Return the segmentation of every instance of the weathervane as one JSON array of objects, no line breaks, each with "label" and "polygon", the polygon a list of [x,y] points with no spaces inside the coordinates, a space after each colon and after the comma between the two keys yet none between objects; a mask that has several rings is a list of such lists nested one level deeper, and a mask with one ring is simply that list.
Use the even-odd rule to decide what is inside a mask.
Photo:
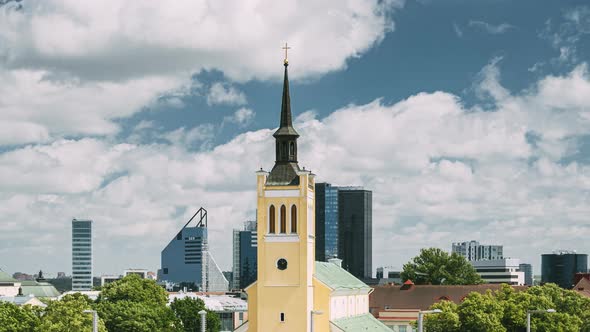
[{"label": "weathervane", "polygon": [[285,50],[285,55],[284,64],[287,65],[288,63],[288,49],[292,48],[290,46],[289,48],[286,42],[284,47],[281,48]]}]

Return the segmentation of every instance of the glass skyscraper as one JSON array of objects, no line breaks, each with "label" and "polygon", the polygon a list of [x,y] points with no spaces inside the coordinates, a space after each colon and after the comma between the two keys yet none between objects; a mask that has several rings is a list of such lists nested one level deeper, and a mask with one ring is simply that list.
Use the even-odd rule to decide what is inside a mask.
[{"label": "glass skyscraper", "polygon": [[255,221],[249,221],[245,223],[244,230],[234,230],[234,246],[233,271],[234,275],[233,284],[233,289],[244,289],[257,280],[257,226]]},{"label": "glass skyscraper", "polygon": [[196,290],[201,288],[203,268],[203,243],[207,236],[207,228],[199,226],[189,227],[184,226],[161,252],[161,268],[158,272],[158,280],[171,282],[177,284],[187,284],[189,289]]},{"label": "glass skyscraper", "polygon": [[87,291],[92,290],[93,281],[92,246],[92,220],[82,220],[72,219],[72,290],[77,291]]},{"label": "glass skyscraper", "polygon": [[338,215],[339,222],[338,233],[338,255],[342,262],[342,267],[358,278],[372,278],[372,192],[359,187],[338,187],[338,206],[339,210]]},{"label": "glass skyscraper", "polygon": [[338,256],[338,226],[339,222],[338,211],[338,188],[328,183],[316,183],[315,187],[316,195],[316,227],[316,261],[326,261],[331,258]]},{"label": "glass skyscraper", "polygon": [[532,264],[522,263],[520,264],[519,265],[519,271],[520,271],[524,272],[525,284],[525,285],[529,286],[533,286],[533,273]]}]

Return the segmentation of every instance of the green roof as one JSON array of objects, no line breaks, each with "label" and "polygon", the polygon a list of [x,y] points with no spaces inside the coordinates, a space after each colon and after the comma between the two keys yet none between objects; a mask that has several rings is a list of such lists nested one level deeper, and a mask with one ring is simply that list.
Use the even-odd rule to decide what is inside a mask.
[{"label": "green roof", "polygon": [[347,332],[375,331],[390,332],[392,330],[382,323],[370,314],[366,314],[338,319],[330,322],[342,331]]},{"label": "green roof", "polygon": [[22,281],[21,287],[22,289],[23,295],[27,296],[32,294],[36,297],[59,297],[60,293],[54,286],[49,283],[45,282],[41,282],[26,280],[28,281]]},{"label": "green roof", "polygon": [[0,282],[17,282],[17,280],[11,277],[11,276],[4,272],[0,270]]},{"label": "green roof", "polygon": [[347,289],[370,289],[370,287],[354,276],[334,263],[322,262],[316,261],[316,268],[315,277],[322,282],[334,290]]}]

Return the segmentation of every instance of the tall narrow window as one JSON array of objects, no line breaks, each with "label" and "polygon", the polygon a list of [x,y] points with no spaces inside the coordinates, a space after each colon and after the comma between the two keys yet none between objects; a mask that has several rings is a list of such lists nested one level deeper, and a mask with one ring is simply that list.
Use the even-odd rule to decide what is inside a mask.
[{"label": "tall narrow window", "polygon": [[292,205],[291,210],[291,233],[297,233],[297,209],[295,205]]},{"label": "tall narrow window", "polygon": [[282,156],[284,159],[288,159],[288,147],[286,142],[282,142],[281,147],[282,145],[281,150],[282,150],[281,152]]},{"label": "tall narrow window", "polygon": [[276,233],[276,223],[275,218],[276,212],[275,214],[275,209],[274,205],[271,205],[269,211],[269,233],[273,233],[272,234]]},{"label": "tall narrow window", "polygon": [[287,227],[286,218],[286,209],[285,205],[282,205],[280,209],[280,233],[286,233],[286,225]]},{"label": "tall narrow window", "polygon": [[295,155],[295,146],[294,142],[290,142],[290,150],[289,155],[290,159],[293,159]]}]

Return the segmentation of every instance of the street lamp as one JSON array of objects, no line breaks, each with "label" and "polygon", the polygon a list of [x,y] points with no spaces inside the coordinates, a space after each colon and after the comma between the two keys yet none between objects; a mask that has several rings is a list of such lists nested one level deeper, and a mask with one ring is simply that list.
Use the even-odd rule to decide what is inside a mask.
[{"label": "street lamp", "polygon": [[204,310],[202,310],[197,313],[201,316],[201,332],[206,332],[206,313],[208,313]]},{"label": "street lamp", "polygon": [[314,330],[314,315],[322,315],[323,313],[323,311],[316,310],[312,310],[311,313],[311,327],[310,332],[313,332]]},{"label": "street lamp", "polygon": [[530,332],[531,328],[531,314],[534,313],[554,313],[557,311],[554,309],[547,309],[545,310],[531,310],[527,311],[527,327],[526,331],[529,332]]},{"label": "street lamp", "polygon": [[93,332],[98,332],[98,315],[96,311],[94,310],[84,310],[83,313],[91,313],[93,316]]},{"label": "street lamp", "polygon": [[435,310],[420,311],[418,314],[418,332],[423,332],[423,316],[427,314],[437,314],[442,312],[442,310],[438,309],[433,309]]}]

